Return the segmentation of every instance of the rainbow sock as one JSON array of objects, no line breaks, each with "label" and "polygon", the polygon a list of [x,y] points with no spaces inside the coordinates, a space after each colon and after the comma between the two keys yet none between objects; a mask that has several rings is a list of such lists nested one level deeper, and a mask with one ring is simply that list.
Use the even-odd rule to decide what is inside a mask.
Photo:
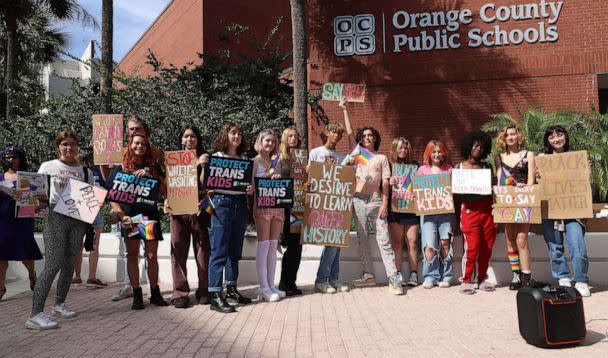
[{"label": "rainbow sock", "polygon": [[520,260],[519,258],[518,251],[508,251],[508,258],[512,271],[517,272],[521,271],[520,270]]}]

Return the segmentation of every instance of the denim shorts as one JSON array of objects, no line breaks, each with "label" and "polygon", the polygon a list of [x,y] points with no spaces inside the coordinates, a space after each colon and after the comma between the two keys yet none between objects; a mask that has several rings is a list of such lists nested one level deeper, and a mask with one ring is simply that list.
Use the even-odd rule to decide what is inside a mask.
[{"label": "denim shorts", "polygon": [[103,228],[104,224],[104,218],[102,212],[100,211],[97,215],[92,224],[91,225],[95,228]]}]

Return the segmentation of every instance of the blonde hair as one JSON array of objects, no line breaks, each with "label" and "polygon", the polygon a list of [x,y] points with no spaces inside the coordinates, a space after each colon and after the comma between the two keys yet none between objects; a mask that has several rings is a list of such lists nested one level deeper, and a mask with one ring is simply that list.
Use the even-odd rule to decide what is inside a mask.
[{"label": "blonde hair", "polygon": [[496,145],[499,150],[503,152],[507,152],[506,136],[509,129],[515,129],[518,136],[518,144],[520,151],[525,144],[527,139],[524,134],[520,126],[515,124],[511,124],[504,127],[498,134],[496,142]]},{"label": "blonde hair", "polygon": [[342,134],[344,131],[345,130],[343,125],[341,123],[337,122],[331,122],[325,127],[325,131],[326,133],[333,132],[338,134]]},{"label": "blonde hair", "polygon": [[288,137],[293,130],[297,135],[298,141],[295,148],[300,148],[302,143],[301,137],[296,127],[297,126],[290,126],[285,129],[282,133],[279,151],[281,158],[285,161],[291,160],[291,156],[290,149],[291,149],[288,145]]},{"label": "blonde hair", "polygon": [[412,163],[412,150],[411,143],[403,137],[397,137],[392,141],[389,159],[393,163],[397,163],[399,160],[398,155],[398,151],[401,146],[405,146],[409,152],[406,159],[408,165]]}]

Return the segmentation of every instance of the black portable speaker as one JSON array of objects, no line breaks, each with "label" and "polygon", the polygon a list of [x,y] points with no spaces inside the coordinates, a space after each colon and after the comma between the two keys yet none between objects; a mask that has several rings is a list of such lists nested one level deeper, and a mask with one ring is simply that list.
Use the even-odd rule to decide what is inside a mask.
[{"label": "black portable speaker", "polygon": [[546,286],[541,288],[525,287],[521,288],[517,294],[517,304],[519,327],[520,333],[527,343],[543,348],[558,347],[578,344],[584,341],[586,334],[586,330],[582,296],[572,287],[561,287],[553,288]]}]

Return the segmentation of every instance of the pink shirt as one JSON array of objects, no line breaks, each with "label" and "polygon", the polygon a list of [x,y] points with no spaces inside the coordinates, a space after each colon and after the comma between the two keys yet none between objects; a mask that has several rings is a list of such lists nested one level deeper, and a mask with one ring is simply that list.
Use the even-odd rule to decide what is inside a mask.
[{"label": "pink shirt", "polygon": [[440,167],[440,172],[438,173],[433,173],[430,165],[424,165],[419,167],[417,173],[420,176],[437,174],[444,173],[451,173],[452,171],[452,165],[446,163]]}]

